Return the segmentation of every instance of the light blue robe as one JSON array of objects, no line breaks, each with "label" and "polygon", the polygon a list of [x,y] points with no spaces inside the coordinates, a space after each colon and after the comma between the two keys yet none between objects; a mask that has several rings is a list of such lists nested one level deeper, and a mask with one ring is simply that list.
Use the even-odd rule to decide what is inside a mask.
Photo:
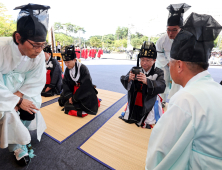
[{"label": "light blue robe", "polygon": [[[168,94],[168,99],[169,99],[182,87],[179,85],[174,83],[171,78],[168,64],[170,60],[170,54],[171,48],[173,41],[174,40],[170,39],[167,33],[165,33],[160,37],[156,43],[156,47],[157,51],[160,51],[157,53],[156,66],[164,71],[164,79],[166,84],[166,88],[163,94],[161,94],[161,98],[162,97],[164,102],[166,102],[166,97]],[[160,52],[164,52],[162,53],[158,53]]]},{"label": "light blue robe", "polygon": [[37,139],[40,140],[42,133],[46,130],[46,125],[40,111],[37,111],[35,118],[31,123],[27,129],[20,120],[19,113],[14,109],[18,102],[20,98],[12,93],[19,91],[24,94],[23,98],[32,101],[34,105],[39,109],[41,105],[41,96],[40,94],[45,84],[46,80],[45,57],[42,51],[36,58],[32,59],[26,56],[22,56],[19,50],[17,45],[13,42],[12,38],[6,38],[2,37],[0,40],[0,147],[4,148],[8,147],[8,144],[19,144],[23,145],[28,144],[31,140],[30,134],[28,130],[33,130],[37,129]]},{"label": "light blue robe", "polygon": [[148,170],[222,170],[222,94],[222,86],[218,83],[214,81],[208,71],[203,71],[190,79],[186,86],[174,95],[170,100],[167,112],[161,117],[152,132],[149,142],[145,169]]}]

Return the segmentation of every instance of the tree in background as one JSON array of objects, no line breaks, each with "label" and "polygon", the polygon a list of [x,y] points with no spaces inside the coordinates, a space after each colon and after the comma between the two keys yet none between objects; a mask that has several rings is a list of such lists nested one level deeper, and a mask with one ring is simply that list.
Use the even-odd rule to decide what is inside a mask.
[{"label": "tree in background", "polygon": [[97,48],[102,46],[102,44],[101,40],[96,37],[91,37],[90,40],[90,45],[93,47],[97,47]]},{"label": "tree in background", "polygon": [[55,33],[55,40],[60,42],[60,45],[64,46],[65,45],[69,45],[73,44],[73,37],[70,36],[65,34],[66,33]]},{"label": "tree in background", "polygon": [[5,4],[0,3],[0,36],[6,36],[4,37],[12,36],[13,32],[16,31],[16,22],[12,20],[10,15],[5,15],[5,12],[7,12],[7,10],[5,6],[3,5]]},{"label": "tree in background", "polygon": [[120,28],[122,27],[118,27],[116,31],[115,38],[116,40],[123,39],[127,39],[128,33],[128,29],[129,28],[125,27]]},{"label": "tree in background", "polygon": [[63,30],[63,25],[59,22],[55,22],[54,25],[54,31],[56,32],[60,32],[60,30]]},{"label": "tree in background", "polygon": [[[69,45],[71,44],[83,46],[82,42],[85,42],[81,40],[84,38],[80,37],[80,32],[84,33],[86,32],[84,28],[73,24],[69,22],[70,23],[64,23],[64,24],[59,22],[55,22],[54,24],[54,28],[56,36],[55,35],[56,41],[62,42],[61,43],[62,45],[64,41],[64,44]],[[74,36],[78,33],[79,33],[78,38]],[[71,40],[72,38],[72,42]],[[62,35],[59,35],[60,34]]]}]

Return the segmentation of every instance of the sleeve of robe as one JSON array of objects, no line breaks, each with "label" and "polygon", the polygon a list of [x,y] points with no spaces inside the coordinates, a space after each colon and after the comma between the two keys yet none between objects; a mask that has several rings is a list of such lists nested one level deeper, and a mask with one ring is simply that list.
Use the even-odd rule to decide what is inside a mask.
[{"label": "sleeve of robe", "polygon": [[88,68],[84,65],[81,65],[80,72],[81,82],[82,84],[85,80],[90,79],[91,83],[92,81]]},{"label": "sleeve of robe", "polygon": [[155,75],[158,77],[154,80],[147,78],[147,94],[150,95],[157,95],[164,92],[166,87],[165,81],[164,78],[164,74],[163,70],[162,70],[158,68],[155,69],[158,71],[156,71],[158,74],[154,74],[153,78]]},{"label": "sleeve of robe", "polygon": [[53,61],[54,70],[53,71],[51,79],[51,82],[49,86],[50,88],[54,88],[56,85],[62,73],[61,68],[58,62],[59,61],[57,61],[53,59],[52,61]]},{"label": "sleeve of robe", "polygon": [[192,152],[193,137],[195,133],[193,126],[193,121],[192,116],[190,112],[190,107],[189,100],[181,98],[179,99],[176,104],[169,103],[168,109],[159,120],[153,129],[149,142],[145,170],[169,170],[167,169],[175,170],[188,170],[189,168],[190,153]]},{"label": "sleeve of robe", "polygon": [[26,73],[24,84],[22,86],[19,90],[21,93],[29,97],[34,97],[38,95],[40,95],[42,90],[45,85],[46,81],[46,74],[45,57],[43,52],[41,52],[39,56],[40,58],[39,62],[36,64],[34,68]]},{"label": "sleeve of robe", "polygon": [[124,76],[122,76],[121,75],[120,80],[125,89],[129,91],[130,85],[132,84],[131,80],[130,82],[128,82],[129,78],[129,74],[131,70]]},{"label": "sleeve of robe", "polygon": [[162,52],[164,52],[163,44],[165,40],[165,36],[166,36],[165,34],[159,38],[156,43],[156,50],[160,52],[158,52],[157,53],[157,62],[161,67],[165,67],[169,62],[166,58],[164,53],[159,53]]},{"label": "sleeve of robe", "polygon": [[[3,76],[1,72],[0,73],[0,119],[4,116],[4,112],[6,111],[10,111],[14,109],[18,102],[19,102],[20,98],[12,93],[9,89],[5,86]],[[11,101],[9,102],[6,101]]]},{"label": "sleeve of robe", "polygon": [[69,83],[70,78],[69,77],[69,70],[70,69],[66,68],[63,80],[63,92],[65,100],[67,100],[72,97],[73,93],[74,92],[70,90]]}]

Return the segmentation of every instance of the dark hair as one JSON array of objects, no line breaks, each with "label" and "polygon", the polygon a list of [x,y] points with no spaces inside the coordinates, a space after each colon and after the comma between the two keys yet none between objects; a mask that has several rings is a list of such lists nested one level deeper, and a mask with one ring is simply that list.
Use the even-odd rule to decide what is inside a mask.
[{"label": "dark hair", "polygon": [[[17,43],[15,38],[15,34],[19,32],[17,31],[15,31],[12,36],[13,38],[14,43],[17,45],[19,44]],[[27,40],[28,39],[21,36],[20,41],[21,44],[24,44],[25,40],[26,42]]]},{"label": "dark hair", "polygon": [[204,70],[207,70],[209,66],[209,63],[205,62],[186,62],[188,69],[194,73],[197,73]]}]

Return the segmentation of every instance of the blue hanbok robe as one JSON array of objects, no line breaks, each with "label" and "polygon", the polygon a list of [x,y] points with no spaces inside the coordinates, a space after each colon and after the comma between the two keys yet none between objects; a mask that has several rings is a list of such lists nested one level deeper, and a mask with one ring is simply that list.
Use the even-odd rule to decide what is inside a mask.
[{"label": "blue hanbok robe", "polygon": [[222,131],[221,133],[222,125],[222,107],[221,103],[222,99],[222,86],[218,83],[214,81],[208,71],[203,71],[189,80],[185,87],[175,94],[170,100],[167,112],[165,112],[152,131],[149,142],[145,169],[150,170],[218,170],[222,169]]},{"label": "blue hanbok robe", "polygon": [[16,112],[14,108],[17,104],[20,98],[12,93],[19,91],[23,94],[23,98],[32,101],[34,105],[39,109],[41,105],[41,96],[40,94],[45,84],[46,80],[45,57],[43,51],[35,58],[32,59],[26,56],[22,56],[19,50],[17,45],[13,42],[12,38],[2,37],[4,38],[0,38],[0,147],[4,148],[8,147],[8,144],[19,144],[23,145],[28,144],[31,140],[30,134],[28,130],[34,130],[37,129],[37,139],[40,140],[42,133],[46,130],[46,125],[40,111],[36,112],[35,118],[28,127],[28,129],[22,123],[19,116],[19,112]]}]

